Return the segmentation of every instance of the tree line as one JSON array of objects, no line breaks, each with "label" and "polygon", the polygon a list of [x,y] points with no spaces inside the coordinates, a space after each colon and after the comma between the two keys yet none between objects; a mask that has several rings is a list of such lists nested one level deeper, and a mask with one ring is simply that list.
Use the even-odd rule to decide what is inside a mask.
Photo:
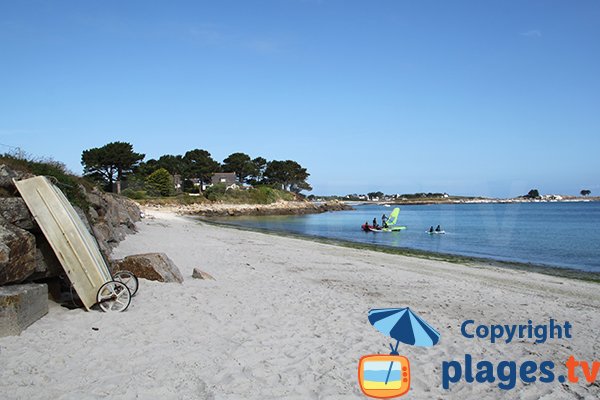
[{"label": "tree line", "polygon": [[125,142],[112,142],[100,147],[83,150],[81,160],[85,177],[104,186],[107,190],[120,192],[121,184],[127,181],[128,187],[134,186],[141,187],[147,184],[151,186],[165,180],[164,170],[171,176],[180,175],[182,182],[182,191],[191,192],[198,190],[192,180],[198,180],[200,185],[209,184],[215,172],[234,172],[239,184],[260,185],[268,185],[296,193],[313,190],[307,181],[310,174],[298,162],[291,160],[268,160],[262,157],[253,158],[242,152],[232,153],[221,163],[215,160],[206,149],[193,149],[182,155],[164,155],[157,159],[144,160],[145,154],[135,152],[132,144]]}]

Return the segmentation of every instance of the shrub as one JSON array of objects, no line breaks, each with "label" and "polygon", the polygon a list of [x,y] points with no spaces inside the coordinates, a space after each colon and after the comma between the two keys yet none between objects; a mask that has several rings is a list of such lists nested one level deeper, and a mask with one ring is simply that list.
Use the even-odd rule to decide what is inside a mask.
[{"label": "shrub", "polygon": [[146,192],[142,190],[136,190],[129,188],[122,191],[122,195],[135,200],[141,200],[146,198]]},{"label": "shrub", "polygon": [[89,182],[72,174],[63,163],[50,159],[38,159],[28,158],[24,156],[17,156],[8,154],[0,155],[0,164],[5,164],[14,169],[37,175],[53,177],[56,181],[57,186],[62,190],[71,203],[79,207],[84,210],[88,209],[89,203],[81,186],[91,189]]},{"label": "shrub", "polygon": [[226,189],[226,185],[224,184],[218,184],[211,186],[205,190],[204,195],[207,199],[211,201],[215,201],[222,200],[227,190]]},{"label": "shrub", "polygon": [[146,190],[150,196],[171,196],[174,192],[173,178],[167,170],[163,168],[160,168],[147,177],[146,182]]},{"label": "shrub", "polygon": [[237,189],[229,188],[228,190],[224,184],[218,184],[210,187],[204,192],[205,197],[211,201],[220,201],[228,203],[253,204],[270,204],[280,200],[295,200],[294,194],[273,188],[269,186],[260,186],[248,189]]}]

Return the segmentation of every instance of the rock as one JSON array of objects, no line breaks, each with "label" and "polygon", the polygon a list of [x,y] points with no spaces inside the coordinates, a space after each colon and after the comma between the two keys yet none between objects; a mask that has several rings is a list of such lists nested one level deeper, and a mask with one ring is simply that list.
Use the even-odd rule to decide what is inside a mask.
[{"label": "rock", "polygon": [[93,231],[98,240],[102,251],[108,255],[116,244],[120,241],[124,239],[126,235],[136,232],[135,223],[141,220],[140,215],[140,209],[136,203],[124,197],[109,193],[104,193],[96,189],[90,192],[86,192],[86,197],[90,205],[88,213]]},{"label": "rock", "polygon": [[91,226],[88,218],[84,211],[79,207],[74,205],[73,206],[73,207],[75,211],[90,234],[91,232],[92,236],[94,233]]},{"label": "rock", "polygon": [[[12,179],[22,179],[34,176],[0,163],[0,285],[8,283],[20,283],[24,280],[43,279],[60,275],[63,271],[53,251],[45,239],[23,200],[14,186]],[[140,210],[136,203],[127,198],[109,193],[104,193],[97,189],[89,191],[81,184],[79,188],[89,203],[85,213],[79,207],[74,207],[77,213],[90,232],[96,236],[100,249],[105,255],[109,255],[113,247],[128,234],[135,233],[135,222],[140,221]]]},{"label": "rock", "polygon": [[215,278],[211,275],[197,268],[194,268],[193,271],[192,278],[200,279],[205,280],[215,280]]},{"label": "rock", "polygon": [[23,199],[19,197],[9,197],[7,198],[0,198],[0,215],[10,223],[22,229],[29,230],[33,230],[36,226],[33,217]]},{"label": "rock", "polygon": [[354,210],[354,208],[342,202],[335,200],[327,202],[321,204],[318,209],[322,212],[335,211]]},{"label": "rock", "polygon": [[92,220],[97,220],[99,217],[98,213],[92,206],[88,207],[88,214]]},{"label": "rock", "polygon": [[0,220],[0,285],[11,283],[20,283],[32,274],[35,270],[36,265],[35,260],[36,256],[35,239],[32,234],[16,226],[9,223],[2,217]]},{"label": "rock", "polygon": [[12,335],[18,335],[29,326],[48,313],[48,287],[44,284],[27,284],[23,285],[13,285],[0,287],[0,337]]},{"label": "rock", "polygon": [[12,180],[13,179],[21,179],[26,178],[34,176],[32,175],[21,171],[17,171],[4,164],[0,164],[0,188],[11,191],[17,191]]},{"label": "rock", "polygon": [[44,279],[53,277],[57,277],[65,273],[59,261],[49,243],[43,234],[35,234],[36,249],[35,266],[35,273],[29,277],[29,280]]},{"label": "rock", "polygon": [[175,282],[182,283],[184,279],[179,269],[167,255],[163,253],[146,253],[148,254],[134,255],[125,257],[124,259],[115,261],[112,266],[114,272],[121,270],[130,271],[138,277],[162,282]]}]

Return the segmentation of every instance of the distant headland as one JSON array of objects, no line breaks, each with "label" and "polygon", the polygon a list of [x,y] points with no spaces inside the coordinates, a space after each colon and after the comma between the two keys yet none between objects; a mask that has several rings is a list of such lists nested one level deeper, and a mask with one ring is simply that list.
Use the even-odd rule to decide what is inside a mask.
[{"label": "distant headland", "polygon": [[592,191],[585,189],[580,192],[580,196],[552,194],[540,194],[537,189],[532,189],[526,194],[521,196],[510,198],[495,198],[479,196],[467,196],[451,195],[447,193],[430,193],[396,194],[385,194],[381,192],[371,192],[364,194],[350,194],[343,196],[332,195],[328,196],[309,195],[307,199],[313,201],[321,202],[340,201],[352,204],[406,205],[443,204],[470,204],[493,203],[568,202],[583,202],[600,201],[600,196],[590,196]]}]

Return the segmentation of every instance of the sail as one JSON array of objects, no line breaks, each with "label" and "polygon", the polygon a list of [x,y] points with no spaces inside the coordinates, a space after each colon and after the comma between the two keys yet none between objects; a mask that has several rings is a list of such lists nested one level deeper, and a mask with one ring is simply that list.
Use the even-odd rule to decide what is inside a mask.
[{"label": "sail", "polygon": [[391,226],[396,224],[400,210],[400,208],[396,207],[391,213],[387,221],[388,226]]}]

